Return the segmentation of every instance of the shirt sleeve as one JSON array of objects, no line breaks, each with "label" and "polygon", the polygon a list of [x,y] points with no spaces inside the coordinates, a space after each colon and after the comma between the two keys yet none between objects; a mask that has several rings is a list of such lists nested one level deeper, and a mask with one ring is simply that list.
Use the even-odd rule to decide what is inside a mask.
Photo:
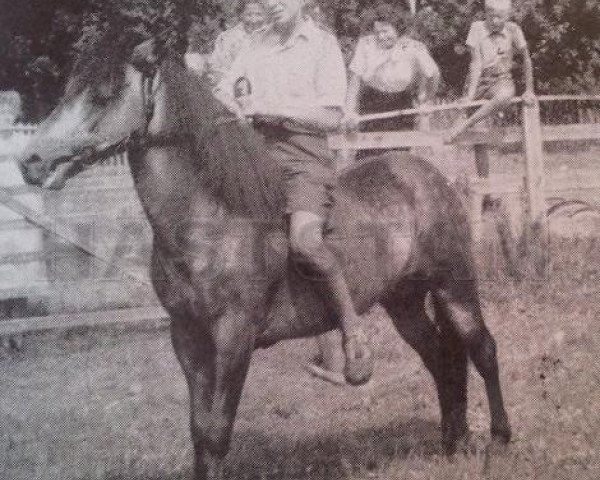
[{"label": "shirt sleeve", "polygon": [[224,32],[221,32],[217,37],[215,41],[214,49],[209,59],[210,63],[211,69],[220,76],[222,75],[225,69],[225,65],[226,61],[225,56],[225,42],[226,42]]},{"label": "shirt sleeve", "polygon": [[474,49],[478,48],[481,42],[482,28],[482,22],[473,22],[471,25],[466,41],[466,45],[471,48]]},{"label": "shirt sleeve", "polygon": [[433,77],[439,73],[439,69],[436,63],[428,51],[427,47],[419,42],[415,47],[415,58],[418,71],[422,76],[429,78]]},{"label": "shirt sleeve", "polygon": [[230,68],[224,72],[220,80],[214,90],[214,93],[217,98],[224,99],[234,99],[234,85],[239,78],[247,75],[246,67],[243,55],[239,55],[234,61]]},{"label": "shirt sleeve", "polygon": [[518,51],[522,51],[527,49],[527,43],[523,31],[519,25],[514,24],[513,31],[513,44],[514,48]]},{"label": "shirt sleeve", "polygon": [[336,38],[325,32],[324,37],[322,54],[319,56],[316,67],[316,79],[315,84],[317,97],[317,101],[320,106],[329,107],[341,107],[345,104],[345,100],[347,87],[347,79],[345,66],[342,53]]},{"label": "shirt sleeve", "polygon": [[367,43],[366,45],[367,40],[366,37],[360,37],[357,42],[353,56],[349,66],[349,71],[361,78],[365,76],[367,68]]}]

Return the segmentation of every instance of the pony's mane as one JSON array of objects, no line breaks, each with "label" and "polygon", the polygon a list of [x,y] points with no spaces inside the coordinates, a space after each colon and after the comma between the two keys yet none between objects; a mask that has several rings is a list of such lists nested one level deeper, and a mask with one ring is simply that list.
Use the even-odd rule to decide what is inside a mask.
[{"label": "pony's mane", "polygon": [[[268,152],[262,138],[249,126],[241,123],[216,100],[203,80],[186,68],[182,56],[173,51],[167,51],[160,67],[160,79],[164,82],[167,108],[165,131],[184,135],[193,139],[198,167],[198,187],[207,189],[231,211],[246,217],[269,221],[281,219],[283,207],[282,180],[281,168]],[[126,86],[126,67],[133,49],[125,45],[115,46],[109,36],[103,36],[83,48],[74,64],[61,104],[66,106],[87,91],[90,95],[90,100],[102,109],[112,102],[118,101]],[[60,104],[48,119],[60,114]]]},{"label": "pony's mane", "polygon": [[[116,97],[123,89],[125,85],[125,70],[126,64],[131,54],[132,46],[116,45],[113,39],[107,35],[103,35],[89,44],[84,46],[76,58],[65,91],[64,99],[67,101],[78,96],[86,90],[92,92],[92,98],[100,100],[104,97]],[[100,92],[101,88],[106,90]]]},{"label": "pony's mane", "polygon": [[243,124],[219,102],[215,99],[203,80],[186,69],[180,56],[170,55],[162,64],[160,71],[161,81],[165,82],[166,101],[169,106],[168,112],[171,116],[169,129],[193,137],[197,156],[199,177],[203,187],[208,189],[215,196],[223,201],[229,210],[240,215],[257,219],[276,222],[281,219],[283,210],[282,172],[280,167],[269,153],[262,138],[248,125]]}]

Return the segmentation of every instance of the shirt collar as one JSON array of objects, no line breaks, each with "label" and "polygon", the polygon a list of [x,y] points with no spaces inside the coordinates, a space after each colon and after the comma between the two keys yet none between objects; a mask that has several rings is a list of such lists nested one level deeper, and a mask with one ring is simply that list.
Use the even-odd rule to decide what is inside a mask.
[{"label": "shirt collar", "polygon": [[303,38],[307,41],[311,36],[312,32],[317,28],[315,22],[310,18],[303,18],[290,39],[294,41],[299,38]]},{"label": "shirt collar", "polygon": [[[318,28],[313,20],[309,18],[302,18],[291,35],[281,47],[285,49],[295,44],[300,38],[307,41],[314,37],[313,31]],[[263,38],[274,34],[271,26],[266,26],[253,33],[253,35],[262,36]]]},{"label": "shirt collar", "polygon": [[500,32],[494,33],[492,33],[489,29],[486,21],[484,19],[484,26],[486,33],[488,37],[491,37],[495,35],[498,35],[506,37],[508,36],[508,28],[509,30],[508,22],[505,23],[503,28]]}]

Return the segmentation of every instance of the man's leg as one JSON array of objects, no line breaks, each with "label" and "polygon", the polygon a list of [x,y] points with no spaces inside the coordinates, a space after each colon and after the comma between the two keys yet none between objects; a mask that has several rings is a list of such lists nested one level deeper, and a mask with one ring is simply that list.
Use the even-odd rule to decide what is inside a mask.
[{"label": "man's leg", "polygon": [[355,385],[366,383],[372,375],[374,358],[370,341],[362,327],[361,320],[355,310],[348,286],[336,258],[323,241],[323,230],[325,219],[321,216],[315,213],[307,211],[294,211],[289,218],[289,233],[290,247],[293,259],[304,267],[308,267],[312,276],[313,284],[328,308],[332,310],[338,320],[342,332],[344,349],[346,356],[345,375],[348,382]]},{"label": "man's leg", "polygon": [[[479,178],[489,178],[490,170],[490,151],[487,145],[477,144],[473,146],[475,161],[476,171]],[[490,194],[484,194],[482,201],[482,210],[486,211],[493,207],[495,202]]]},{"label": "man's leg", "polygon": [[490,170],[489,152],[486,145],[476,144],[474,147],[475,164],[478,177],[483,178],[488,178]]},{"label": "man's leg", "polygon": [[445,139],[446,143],[452,143],[463,133],[469,128],[482,120],[500,112],[508,107],[515,92],[514,87],[511,82],[505,82],[493,90],[493,95],[488,102],[483,105],[472,115],[465,120],[458,123],[455,127],[451,129],[448,135]]}]

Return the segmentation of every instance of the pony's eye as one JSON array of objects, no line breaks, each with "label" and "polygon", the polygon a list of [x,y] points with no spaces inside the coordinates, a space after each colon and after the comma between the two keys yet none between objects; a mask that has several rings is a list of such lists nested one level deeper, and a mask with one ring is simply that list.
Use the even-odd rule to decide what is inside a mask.
[{"label": "pony's eye", "polygon": [[92,103],[97,106],[106,106],[113,97],[113,93],[111,87],[98,87],[93,93],[91,98]]}]

